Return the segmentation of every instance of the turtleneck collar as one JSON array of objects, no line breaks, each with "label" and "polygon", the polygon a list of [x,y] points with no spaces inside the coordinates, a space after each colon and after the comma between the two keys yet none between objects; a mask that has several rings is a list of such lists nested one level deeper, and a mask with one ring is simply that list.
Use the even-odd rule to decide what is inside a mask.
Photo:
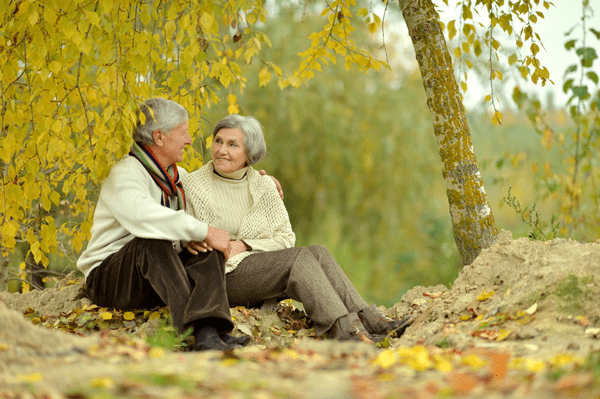
[{"label": "turtleneck collar", "polygon": [[236,171],[229,173],[224,173],[218,172],[214,166],[213,164],[213,169],[214,173],[221,177],[232,180],[242,180],[246,175],[249,166],[244,167]]}]

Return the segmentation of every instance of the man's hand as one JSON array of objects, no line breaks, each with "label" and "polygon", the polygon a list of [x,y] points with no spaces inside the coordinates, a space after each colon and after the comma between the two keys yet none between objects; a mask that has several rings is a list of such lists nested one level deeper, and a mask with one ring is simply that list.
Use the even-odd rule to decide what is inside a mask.
[{"label": "man's hand", "polygon": [[231,251],[231,244],[228,232],[214,227],[208,226],[208,232],[204,242],[210,247],[221,252],[225,255],[225,260],[229,259]]},{"label": "man's hand", "polygon": [[[283,200],[284,198],[284,194],[281,185],[277,179],[272,176],[269,176],[274,182],[281,198]],[[263,175],[267,175],[266,171],[262,169],[259,172],[259,174]]]},{"label": "man's hand", "polygon": [[205,253],[209,251],[212,251],[212,247],[210,247],[206,241],[199,242],[197,241],[186,242],[185,245],[186,248],[191,254],[196,255],[200,252]]}]

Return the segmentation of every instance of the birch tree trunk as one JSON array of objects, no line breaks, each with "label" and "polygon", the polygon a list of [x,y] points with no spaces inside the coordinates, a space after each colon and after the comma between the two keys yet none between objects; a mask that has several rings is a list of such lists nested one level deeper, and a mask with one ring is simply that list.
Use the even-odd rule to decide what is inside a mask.
[{"label": "birch tree trunk", "polygon": [[471,264],[482,250],[492,245],[498,233],[490,206],[484,188],[473,147],[465,112],[454,73],[452,63],[432,0],[398,0],[411,38],[419,65],[427,98],[427,104],[432,116],[435,134],[438,142],[442,165],[442,171],[446,184],[454,237],[464,265]]}]

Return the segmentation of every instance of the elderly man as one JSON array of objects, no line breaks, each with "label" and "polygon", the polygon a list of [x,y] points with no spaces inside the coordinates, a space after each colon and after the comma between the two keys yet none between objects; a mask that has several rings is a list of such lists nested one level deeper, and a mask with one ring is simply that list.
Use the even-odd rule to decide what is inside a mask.
[{"label": "elderly man", "polygon": [[196,338],[195,350],[225,350],[236,348],[250,337],[234,337],[228,334],[234,326],[231,319],[225,285],[225,263],[230,251],[229,233],[206,224],[185,213],[185,195],[180,180],[188,173],[175,164],[182,160],[185,147],[191,143],[187,111],[177,102],[160,98],[152,98],[141,104],[136,127],[133,136],[134,142],[129,154],[114,165],[103,184],[95,211],[89,244],[78,260],[77,266],[85,275],[88,294],[92,302],[100,306],[122,309],[146,308],[169,305],[174,326],[181,333],[192,327]]}]

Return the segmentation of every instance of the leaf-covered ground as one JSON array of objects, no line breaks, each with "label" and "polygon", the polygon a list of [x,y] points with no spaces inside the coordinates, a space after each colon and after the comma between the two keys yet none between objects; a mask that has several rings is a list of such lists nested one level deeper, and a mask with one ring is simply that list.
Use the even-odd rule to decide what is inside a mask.
[{"label": "leaf-covered ground", "polygon": [[210,397],[229,398],[422,398],[453,397],[510,398],[515,397],[538,398],[598,397],[600,392],[600,305],[597,300],[600,289],[600,243],[582,244],[567,240],[556,240],[544,243],[523,239],[513,240],[508,232],[502,232],[494,246],[484,251],[472,265],[465,267],[451,287],[416,287],[403,296],[402,301],[384,312],[395,318],[411,314],[415,321],[400,339],[390,339],[380,346],[359,342],[336,342],[315,338],[310,321],[301,311],[286,303],[279,304],[277,311],[239,308],[230,309],[238,330],[253,336],[251,345],[228,353],[185,351],[192,338],[176,339],[168,322],[168,309],[162,308],[126,312],[96,307],[85,298],[81,281],[71,275],[52,289],[24,294],[0,293],[0,374],[0,398],[63,398],[114,397],[165,398]]}]

